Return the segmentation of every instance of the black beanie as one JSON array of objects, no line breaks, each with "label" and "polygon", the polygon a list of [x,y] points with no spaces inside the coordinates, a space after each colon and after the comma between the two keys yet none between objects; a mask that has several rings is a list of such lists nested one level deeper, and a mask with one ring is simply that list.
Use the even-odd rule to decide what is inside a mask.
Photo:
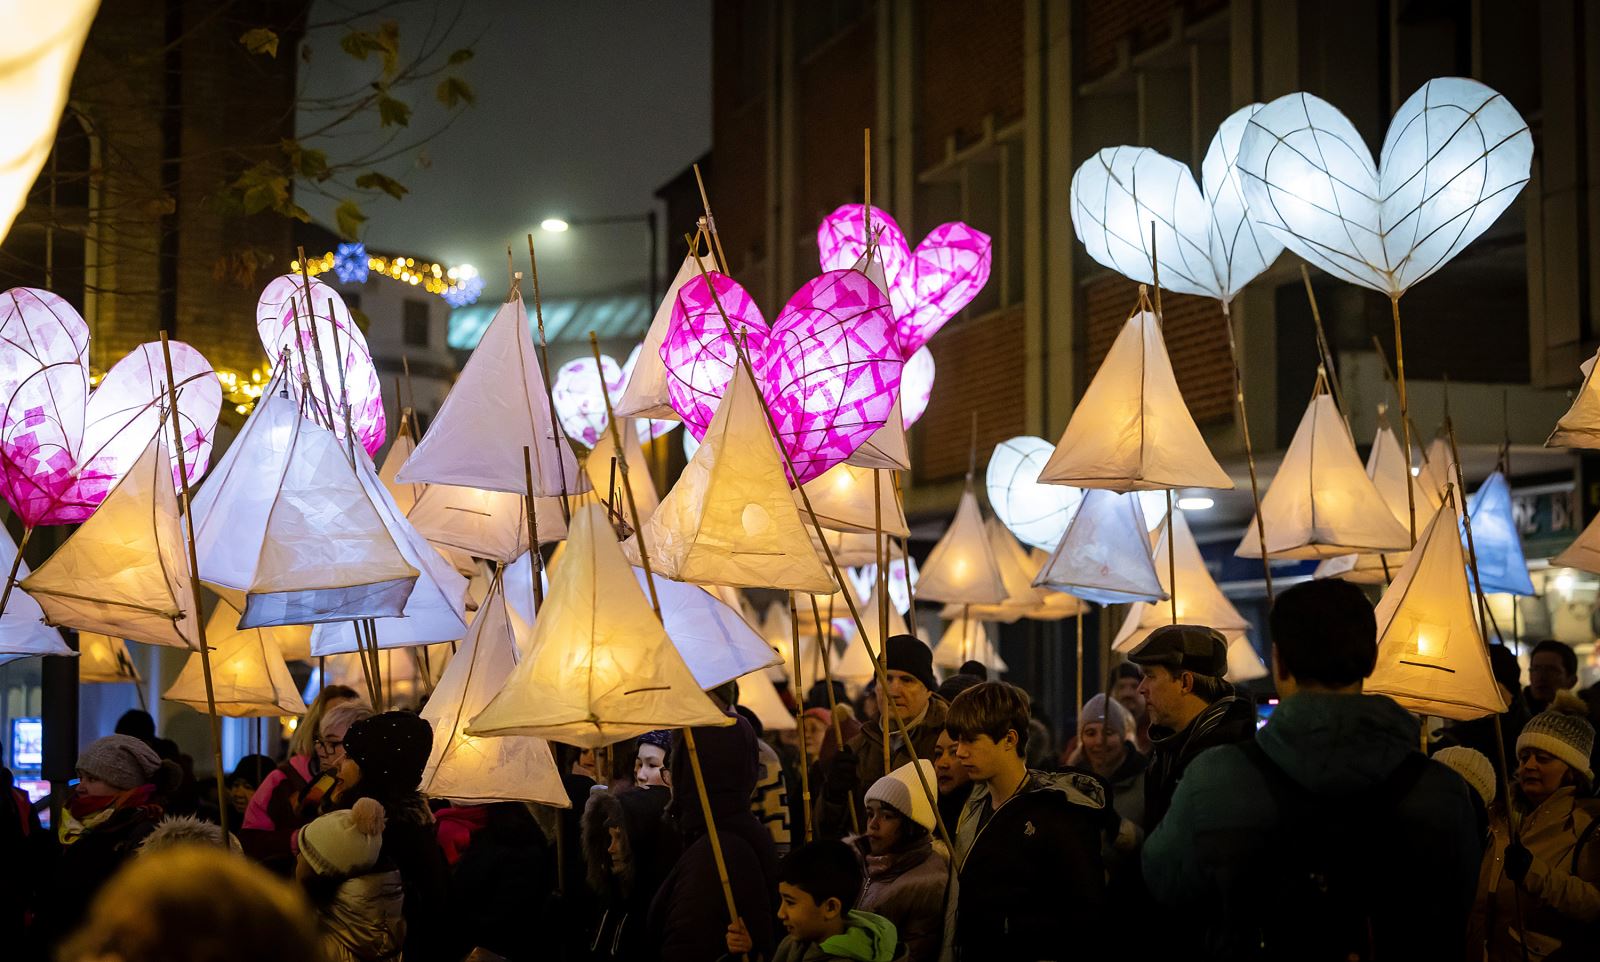
[{"label": "black beanie", "polygon": [[369,786],[372,794],[381,798],[401,795],[417,790],[432,747],[433,733],[431,724],[413,712],[389,711],[354,722],[345,733],[344,744],[345,754],[361,767],[361,783]]},{"label": "black beanie", "polygon": [[907,634],[889,636],[885,650],[884,669],[903,672],[919,679],[931,692],[938,687],[934,676],[931,649],[915,637]]}]

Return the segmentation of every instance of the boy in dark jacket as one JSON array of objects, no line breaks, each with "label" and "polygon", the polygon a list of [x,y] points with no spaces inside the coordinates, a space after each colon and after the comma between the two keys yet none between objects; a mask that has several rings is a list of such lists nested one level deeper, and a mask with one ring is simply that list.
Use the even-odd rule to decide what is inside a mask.
[{"label": "boy in dark jacket", "polygon": [[956,755],[975,784],[955,831],[960,885],[954,946],[963,962],[994,959],[1015,962],[1061,957],[1063,933],[1072,933],[1074,955],[1093,949],[1082,941],[1085,934],[1099,932],[1104,899],[1104,879],[1100,838],[1106,802],[1103,786],[1092,777],[1078,773],[1047,773],[1028,770],[1024,761],[1030,714],[1029,698],[1020,688],[1001,682],[985,682],[957,695],[947,717],[947,732],[957,741]]},{"label": "boy in dark jacket", "polygon": [[[780,900],[779,917],[788,933],[772,955],[772,962],[905,962],[908,953],[899,945],[895,926],[886,919],[869,912],[853,910],[863,881],[856,856],[844,842],[825,840],[808,843],[793,851],[781,864],[778,887]],[[726,931],[727,960],[745,956],[753,962],[763,962],[742,920],[731,924]]]},{"label": "boy in dark jacket", "polygon": [[1143,862],[1146,883],[1157,902],[1204,922],[1205,959],[1387,958],[1413,960],[1461,958],[1483,842],[1466,785],[1453,771],[1419,753],[1416,719],[1387,697],[1362,694],[1362,683],[1376,665],[1376,630],[1373,609],[1358,587],[1332,579],[1300,584],[1279,595],[1271,615],[1276,680],[1282,703],[1253,742],[1216,748],[1196,758],[1179,786],[1167,817],[1145,843]]}]

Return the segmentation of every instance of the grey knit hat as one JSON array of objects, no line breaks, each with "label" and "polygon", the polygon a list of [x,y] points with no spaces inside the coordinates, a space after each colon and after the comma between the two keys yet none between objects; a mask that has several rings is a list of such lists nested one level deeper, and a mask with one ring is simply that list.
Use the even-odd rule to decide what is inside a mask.
[{"label": "grey knit hat", "polygon": [[1078,717],[1078,725],[1080,732],[1086,724],[1103,724],[1108,728],[1126,735],[1137,727],[1132,715],[1125,706],[1113,699],[1108,703],[1104,693],[1098,693],[1086,702]]},{"label": "grey knit hat", "polygon": [[125,735],[113,734],[94,741],[80,753],[76,767],[78,771],[98,779],[115,788],[125,791],[150,782],[162,761],[152,748],[139,739]]},{"label": "grey knit hat", "polygon": [[1565,691],[1559,693],[1548,707],[1528,721],[1517,740],[1516,749],[1519,756],[1524,748],[1531,747],[1544,751],[1560,759],[1586,780],[1592,780],[1593,776],[1590,760],[1595,740],[1595,731],[1587,717],[1587,705],[1575,695]]}]

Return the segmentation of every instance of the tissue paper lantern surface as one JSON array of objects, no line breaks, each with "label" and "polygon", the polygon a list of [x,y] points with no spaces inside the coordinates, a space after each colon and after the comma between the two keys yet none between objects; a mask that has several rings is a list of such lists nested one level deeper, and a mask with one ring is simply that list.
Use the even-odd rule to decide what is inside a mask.
[{"label": "tissue paper lantern surface", "polygon": [[1510,487],[1505,474],[1497,470],[1489,476],[1467,501],[1467,511],[1470,521],[1482,592],[1532,596],[1534,592],[1513,509]]},{"label": "tissue paper lantern surface", "polygon": [[797,483],[807,481],[846,459],[888,421],[900,390],[903,357],[894,342],[894,317],[887,297],[863,274],[849,269],[827,272],[803,284],[770,327],[748,293],[730,277],[714,272],[690,280],[680,289],[661,356],[669,375],[668,389],[674,407],[692,434],[702,440],[737,365],[737,342],[742,336],[760,391],[773,420],[776,436],[793,462]]},{"label": "tissue paper lantern surface", "polygon": [[261,630],[235,628],[238,612],[224,603],[218,605],[207,625],[206,640],[211,649],[212,699],[208,701],[202,661],[198,652],[190,655],[178,677],[162,696],[164,700],[186,705],[202,713],[208,712],[213,701],[217,715],[228,717],[275,717],[305,714],[306,708],[277,645],[266,638]]},{"label": "tissue paper lantern surface", "polygon": [[[44,655],[73,656],[74,652],[65,644],[59,631],[42,624],[43,613],[38,603],[23,590],[12,590],[4,612],[0,616],[0,664],[18,658]],[[0,566],[9,572],[16,559],[17,548],[8,531],[0,525]],[[20,581],[28,577],[30,569],[23,561],[17,568],[16,578]]]},{"label": "tissue paper lantern surface", "polygon": [[1228,117],[1214,134],[1202,165],[1203,191],[1196,185],[1188,167],[1149,148],[1123,146],[1102,149],[1076,170],[1070,187],[1072,219],[1077,236],[1095,261],[1139,283],[1154,284],[1150,246],[1154,241],[1161,286],[1174,292],[1206,296],[1227,302],[1251,280],[1272,264],[1284,245],[1251,220],[1236,169],[1239,147],[1249,119],[1262,105],[1252,103]]},{"label": "tissue paper lantern surface", "polygon": [[94,632],[79,631],[79,652],[78,679],[81,684],[116,683],[142,683],[142,678],[132,660],[125,639]]},{"label": "tissue paper lantern surface", "polygon": [[1596,383],[1593,373],[1600,356],[1598,352],[1579,367],[1583,374],[1583,382],[1568,411],[1561,417],[1552,433],[1544,444],[1548,447],[1600,448],[1600,383]]},{"label": "tissue paper lantern surface", "polygon": [[1039,483],[1037,479],[1055,447],[1043,438],[1021,435],[996,445],[986,469],[986,485],[989,502],[996,516],[1020,540],[1029,546],[1049,551],[1059,544],[1084,495],[1082,491],[1067,485]]},{"label": "tissue paper lantern surface", "polygon": [[917,599],[962,604],[1000,604],[1008,596],[974,493],[968,487],[962,494],[954,517],[948,529],[930,552],[922,567],[917,592]]},{"label": "tissue paper lantern surface", "polygon": [[[1165,600],[1134,603],[1112,644],[1115,651],[1130,652],[1153,631],[1164,625],[1179,623],[1206,625],[1228,635],[1247,632],[1250,625],[1220,590],[1206,566],[1197,544],[1181,512],[1175,510],[1154,549],[1154,557],[1163,592],[1171,596]],[[1176,585],[1169,579],[1169,568],[1176,565]],[[1175,548],[1175,556],[1169,560],[1168,552]]]},{"label": "tissue paper lantern surface", "polygon": [[[909,528],[895,491],[892,477],[875,477],[875,470],[852,466],[848,462],[839,464],[803,486],[820,525],[833,530],[871,533],[878,530],[880,524],[886,534],[896,537],[909,537]],[[797,505],[802,505],[798,492],[795,496]]]},{"label": "tissue paper lantern surface", "polygon": [[614,408],[618,416],[625,417],[677,420],[678,416],[672,405],[668,391],[668,374],[660,353],[670,327],[679,291],[688,281],[699,276],[700,269],[692,253],[685,257],[657,308],[645,338],[637,353],[637,360],[627,368],[626,385]]},{"label": "tissue paper lantern surface", "polygon": [[1237,168],[1252,217],[1297,254],[1336,277],[1396,297],[1443,266],[1496,220],[1529,181],[1533,144],[1526,122],[1505,97],[1476,80],[1442,77],[1427,82],[1401,105],[1391,122],[1377,165],[1353,124],[1329,102],[1300,91],[1276,99],[1251,116],[1240,144]]},{"label": "tissue paper lantern surface", "polygon": [[[1384,419],[1380,409],[1380,422],[1366,462],[1366,472],[1399,524],[1406,528],[1409,542],[1410,508],[1408,504],[1407,485],[1413,489],[1412,496],[1419,507],[1429,503],[1417,478],[1412,476],[1401,450],[1400,442]],[[1335,577],[1361,584],[1388,584],[1404,564],[1409,551],[1353,554],[1324,559],[1313,573],[1314,578]]]},{"label": "tissue paper lantern surface", "polygon": [[1378,651],[1376,668],[1363,685],[1365,693],[1387,695],[1409,711],[1465,721],[1504,711],[1506,706],[1492,673],[1485,642],[1480,632],[1468,580],[1465,556],[1458,531],[1454,491],[1450,492],[1420,537],[1415,549],[1377,605]]},{"label": "tissue paper lantern surface", "polygon": [[4,239],[53,148],[57,126],[66,105],[74,69],[99,4],[98,0],[68,0],[46,4],[16,4],[7,6],[9,27],[0,41],[0,64],[5,64],[0,79],[0,115],[6,118],[6,136],[0,144],[0,239]]},{"label": "tissue paper lantern surface", "polygon": [[1137,495],[1095,489],[1088,491],[1062,539],[1033,581],[1036,586],[1051,588],[1095,603],[1110,604],[1157,600],[1167,596],[1156,573],[1146,519]]}]

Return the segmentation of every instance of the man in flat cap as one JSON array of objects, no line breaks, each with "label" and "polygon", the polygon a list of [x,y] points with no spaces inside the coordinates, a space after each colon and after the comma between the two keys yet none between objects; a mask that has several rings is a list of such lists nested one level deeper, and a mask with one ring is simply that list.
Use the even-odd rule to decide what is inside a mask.
[{"label": "man in flat cap", "polygon": [[1256,716],[1252,700],[1236,695],[1232,686],[1222,678],[1227,668],[1227,641],[1219,631],[1206,626],[1177,624],[1158,628],[1128,655],[1130,661],[1141,668],[1144,676],[1139,688],[1149,707],[1153,748],[1145,779],[1145,832],[1150,834],[1163,818],[1186,768],[1195,757],[1208,748],[1248,740],[1254,736]]}]

